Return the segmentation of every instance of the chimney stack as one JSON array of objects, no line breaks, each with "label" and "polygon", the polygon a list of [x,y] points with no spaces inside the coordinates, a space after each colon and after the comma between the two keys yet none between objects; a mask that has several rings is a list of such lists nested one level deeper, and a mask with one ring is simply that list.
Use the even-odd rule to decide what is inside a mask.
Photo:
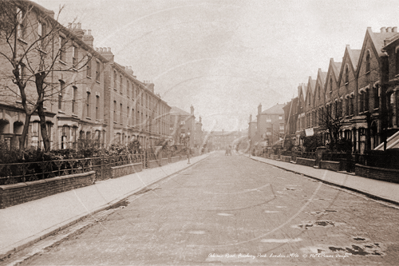
[{"label": "chimney stack", "polygon": [[393,27],[392,29],[393,30],[391,31],[396,33],[397,31],[397,27]]},{"label": "chimney stack", "polygon": [[190,110],[192,115],[194,114],[194,108],[191,104]]},{"label": "chimney stack", "polygon": [[392,27],[387,27],[386,30],[386,32],[392,32]]},{"label": "chimney stack", "polygon": [[386,27],[381,27],[380,31],[381,33],[386,32]]},{"label": "chimney stack", "polygon": [[93,48],[94,37],[91,35],[91,31],[92,30],[88,29],[86,34],[86,30],[84,30],[84,34],[82,38],[82,41],[86,44],[92,48]]}]

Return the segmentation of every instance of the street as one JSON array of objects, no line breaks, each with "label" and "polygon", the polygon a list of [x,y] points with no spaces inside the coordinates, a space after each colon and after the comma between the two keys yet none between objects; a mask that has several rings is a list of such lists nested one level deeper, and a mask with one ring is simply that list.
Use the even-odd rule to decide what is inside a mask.
[{"label": "street", "polygon": [[206,159],[179,173],[165,179],[127,199],[100,221],[77,234],[25,261],[20,265],[209,265],[396,265],[399,260],[399,212],[397,207],[376,201],[360,194],[330,186],[315,180],[274,167],[235,153],[231,156],[224,156],[224,152],[216,152]]}]

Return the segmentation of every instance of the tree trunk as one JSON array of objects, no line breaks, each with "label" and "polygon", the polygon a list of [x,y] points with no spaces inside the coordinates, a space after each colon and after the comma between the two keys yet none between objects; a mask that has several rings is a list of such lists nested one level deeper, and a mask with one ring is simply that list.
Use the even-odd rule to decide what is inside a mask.
[{"label": "tree trunk", "polygon": [[43,102],[38,105],[38,114],[40,119],[40,123],[41,135],[43,140],[44,150],[45,152],[49,152],[50,150],[50,139],[48,133],[46,124],[46,120],[43,106]]},{"label": "tree trunk", "polygon": [[26,148],[26,140],[28,133],[29,127],[31,116],[31,114],[27,114],[27,112],[25,112],[25,120],[23,129],[22,134],[20,138],[20,151],[24,151]]}]

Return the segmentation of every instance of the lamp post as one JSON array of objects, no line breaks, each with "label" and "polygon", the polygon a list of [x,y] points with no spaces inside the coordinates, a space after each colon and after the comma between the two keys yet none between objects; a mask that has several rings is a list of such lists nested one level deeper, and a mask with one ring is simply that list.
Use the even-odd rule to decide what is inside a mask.
[{"label": "lamp post", "polygon": [[186,142],[187,146],[187,150],[188,164],[190,164],[190,156],[191,152],[190,141],[190,131],[187,132]]}]

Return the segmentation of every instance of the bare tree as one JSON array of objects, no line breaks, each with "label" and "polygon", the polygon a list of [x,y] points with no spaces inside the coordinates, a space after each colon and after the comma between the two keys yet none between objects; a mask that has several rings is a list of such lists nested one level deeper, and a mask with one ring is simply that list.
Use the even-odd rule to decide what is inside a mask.
[{"label": "bare tree", "polygon": [[50,151],[50,139],[46,126],[45,101],[54,101],[66,86],[58,87],[59,83],[53,80],[54,72],[76,72],[82,69],[91,58],[87,55],[79,60],[74,61],[72,66],[63,65],[59,62],[65,54],[67,49],[76,37],[65,27],[57,21],[63,8],[62,6],[55,19],[53,12],[44,9],[32,2],[25,0],[0,0],[0,62],[6,71],[3,75],[1,91],[5,100],[15,104],[15,98],[25,112],[25,118],[19,146],[22,151],[26,148],[26,142],[30,121],[33,114],[37,113],[40,119],[40,127],[45,151]]}]

